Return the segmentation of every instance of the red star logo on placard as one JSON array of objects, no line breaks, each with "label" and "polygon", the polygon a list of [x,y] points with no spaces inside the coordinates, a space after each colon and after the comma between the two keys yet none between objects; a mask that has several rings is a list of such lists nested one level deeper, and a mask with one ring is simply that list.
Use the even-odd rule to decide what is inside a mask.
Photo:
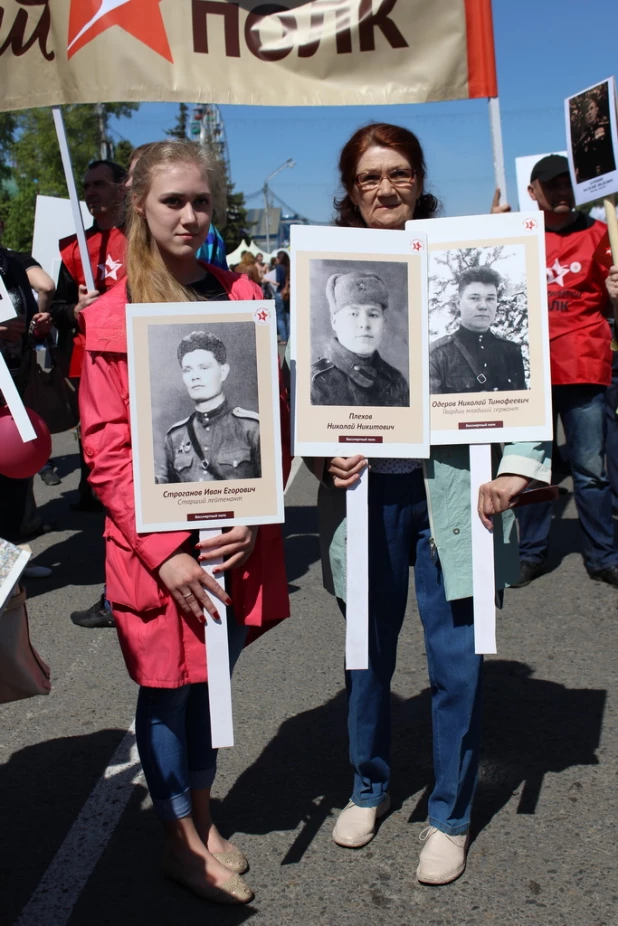
[{"label": "red star logo on placard", "polygon": [[258,324],[268,324],[270,317],[270,313],[267,309],[263,308],[261,309],[257,309],[254,313],[254,321]]},{"label": "red star logo on placard", "polygon": [[529,219],[524,221],[524,227],[528,230],[533,230],[538,227],[538,222],[534,219]]},{"label": "red star logo on placard", "polygon": [[173,60],[159,5],[162,0],[71,0],[67,54],[69,59],[98,36],[113,26],[118,26],[173,64]]},{"label": "red star logo on placard", "polygon": [[411,249],[417,252],[421,251],[423,248],[423,244],[420,240],[416,239],[411,242]]}]

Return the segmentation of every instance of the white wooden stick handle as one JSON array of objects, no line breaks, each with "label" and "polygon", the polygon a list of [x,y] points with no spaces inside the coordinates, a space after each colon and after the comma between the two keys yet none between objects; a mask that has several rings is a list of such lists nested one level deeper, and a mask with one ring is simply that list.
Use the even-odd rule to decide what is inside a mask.
[{"label": "white wooden stick handle", "polygon": [[[208,593],[218,612],[219,620],[213,619],[211,615],[204,611],[207,622],[205,632],[212,747],[214,748],[229,747],[234,746],[233,717],[227,624],[227,608],[218,598]],[[200,542],[221,534],[220,530],[200,530]],[[202,565],[204,569],[209,575],[213,576],[213,567],[222,563],[222,558]],[[225,587],[224,575],[214,575],[220,586]]]},{"label": "white wooden stick handle", "polygon": [[356,485],[346,491],[347,527],[346,598],[346,669],[368,669],[369,581],[368,471],[365,467]]},{"label": "white wooden stick handle", "polygon": [[53,107],[52,111],[69,195],[77,237],[79,249],[86,285],[89,291],[96,288],[92,271],[78,195],[75,182],[62,113],[60,107]]},{"label": "white wooden stick handle", "polygon": [[493,654],[497,652],[496,643],[496,620],[494,554],[493,535],[482,523],[477,513],[479,488],[483,484],[492,480],[491,455],[491,445],[470,445],[471,503],[472,527],[472,551],[475,654]]}]

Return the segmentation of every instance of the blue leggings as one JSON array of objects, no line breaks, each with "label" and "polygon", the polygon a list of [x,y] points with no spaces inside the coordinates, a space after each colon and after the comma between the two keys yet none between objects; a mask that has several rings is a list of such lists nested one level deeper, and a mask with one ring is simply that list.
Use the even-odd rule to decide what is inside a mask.
[{"label": "blue leggings", "polygon": [[[162,820],[175,820],[191,815],[191,791],[210,788],[215,778],[217,754],[211,743],[209,700],[207,682],[171,688],[140,687],[136,715],[136,739],[141,762],[155,811]],[[228,613],[228,628],[230,672],[238,659],[246,638],[247,628],[236,623],[233,614]]]}]

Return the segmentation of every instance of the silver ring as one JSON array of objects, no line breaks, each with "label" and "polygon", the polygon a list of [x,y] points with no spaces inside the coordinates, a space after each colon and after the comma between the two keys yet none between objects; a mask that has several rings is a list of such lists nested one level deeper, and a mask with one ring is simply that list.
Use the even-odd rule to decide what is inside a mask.
[{"label": "silver ring", "polygon": [[193,593],[192,592],[188,592],[190,593],[184,594],[181,596],[184,598],[193,597]]}]

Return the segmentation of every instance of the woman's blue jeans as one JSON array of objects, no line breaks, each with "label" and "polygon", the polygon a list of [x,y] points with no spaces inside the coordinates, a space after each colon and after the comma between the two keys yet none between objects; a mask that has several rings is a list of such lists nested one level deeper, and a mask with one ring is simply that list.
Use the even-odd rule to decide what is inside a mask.
[{"label": "woman's blue jeans", "polygon": [[[176,820],[187,816],[192,812],[190,791],[210,788],[215,778],[217,754],[211,743],[208,683],[185,685],[174,689],[140,686],[136,715],[136,739],[141,762],[155,811],[162,820]],[[228,631],[230,666],[230,672],[238,659],[246,638],[247,628],[236,623],[233,613],[228,612]]]},{"label": "woman's blue jeans", "polygon": [[420,468],[409,475],[369,474],[369,669],[345,671],[349,703],[348,723],[351,761],[354,768],[353,803],[366,807],[378,806],[388,790],[390,778],[390,686],[396,662],[397,643],[407,604],[410,563],[414,564],[416,595],[424,632],[431,691],[435,785],[429,801],[429,823],[438,829],[455,836],[469,829],[471,807],[477,779],[480,736],[482,656],[475,655],[472,599],[446,601],[441,565],[431,548],[428,512],[422,472]]}]

